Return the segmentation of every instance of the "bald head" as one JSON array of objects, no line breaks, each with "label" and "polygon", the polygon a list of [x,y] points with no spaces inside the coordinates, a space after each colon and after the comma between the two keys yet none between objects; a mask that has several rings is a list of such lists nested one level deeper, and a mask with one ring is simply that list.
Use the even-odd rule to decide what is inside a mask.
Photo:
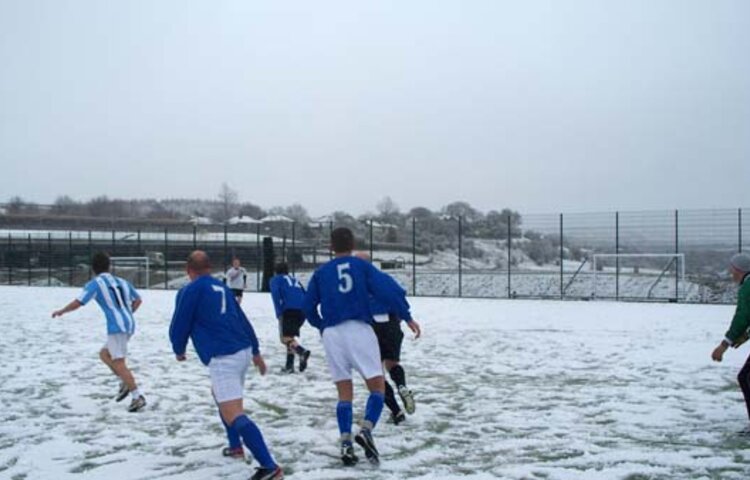
[{"label": "bald head", "polygon": [[188,257],[186,266],[188,274],[192,277],[211,273],[211,265],[210,260],[205,251],[197,250],[191,253]]}]

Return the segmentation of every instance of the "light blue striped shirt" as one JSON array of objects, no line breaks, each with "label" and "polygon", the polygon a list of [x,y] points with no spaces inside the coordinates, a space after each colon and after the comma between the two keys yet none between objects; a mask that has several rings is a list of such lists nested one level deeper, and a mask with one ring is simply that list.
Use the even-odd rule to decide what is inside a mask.
[{"label": "light blue striped shirt", "polygon": [[135,330],[135,321],[132,310],[132,303],[141,297],[128,281],[105,272],[98,275],[88,282],[77,299],[80,303],[84,305],[94,298],[105,313],[107,324],[107,330],[108,334],[126,333],[132,335]]}]

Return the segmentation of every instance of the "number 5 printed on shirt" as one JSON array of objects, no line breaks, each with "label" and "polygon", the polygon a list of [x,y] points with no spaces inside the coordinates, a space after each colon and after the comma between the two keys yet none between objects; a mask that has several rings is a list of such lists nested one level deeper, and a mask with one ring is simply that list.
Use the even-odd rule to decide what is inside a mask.
[{"label": "number 5 printed on shirt", "polygon": [[350,263],[346,262],[338,265],[337,266],[339,281],[341,282],[339,285],[339,291],[342,293],[347,293],[351,291],[353,287],[353,280],[351,275],[348,271],[350,268]]}]

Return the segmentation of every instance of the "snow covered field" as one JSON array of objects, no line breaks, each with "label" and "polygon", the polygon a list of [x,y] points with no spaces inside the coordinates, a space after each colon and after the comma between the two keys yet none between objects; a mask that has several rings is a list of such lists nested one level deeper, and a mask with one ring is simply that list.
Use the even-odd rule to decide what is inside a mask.
[{"label": "snow covered field", "polygon": [[[269,297],[249,293],[243,306],[255,324],[271,372],[264,378],[252,373],[247,383],[246,409],[261,427],[272,450],[290,478],[320,479],[489,478],[530,479],[750,479],[750,443],[731,434],[747,423],[735,377],[747,351],[729,351],[723,364],[713,364],[708,356],[725,329],[733,310],[730,306],[413,298],[413,311],[424,327],[424,339],[404,341],[404,363],[418,402],[416,414],[397,427],[383,421],[375,431],[383,462],[379,470],[362,463],[354,468],[342,468],[336,454],[335,388],[329,383],[317,334],[305,326],[302,339],[314,352],[308,372],[287,377],[277,373],[284,359]],[[76,295],[75,289],[0,287],[0,479],[245,479],[252,473],[252,466],[219,456],[225,438],[209,393],[207,372],[190,349],[189,362],[178,364],[171,354],[167,332],[175,292],[145,291],[138,332],[131,342],[131,363],[150,405],[141,413],[130,414],[112,399],[118,384],[96,356],[105,334],[104,320],[95,304],[57,320],[48,316]],[[360,384],[355,393],[355,417],[361,416],[366,396]]]}]

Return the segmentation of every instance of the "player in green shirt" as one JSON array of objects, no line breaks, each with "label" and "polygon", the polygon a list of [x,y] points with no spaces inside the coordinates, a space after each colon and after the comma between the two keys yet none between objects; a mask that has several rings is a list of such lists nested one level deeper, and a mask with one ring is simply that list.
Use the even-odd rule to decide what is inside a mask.
[{"label": "player in green shirt", "polygon": [[[730,262],[730,270],[733,280],[740,285],[738,293],[737,305],[735,313],[728,331],[726,332],[725,337],[712,353],[712,359],[718,362],[722,361],[723,355],[730,346],[736,348],[745,342],[748,338],[748,331],[750,327],[750,278],[750,254],[740,253],[733,256]],[[750,417],[750,357],[738,374],[738,380],[743,393],[749,417]],[[741,433],[750,436],[750,426]]]}]

